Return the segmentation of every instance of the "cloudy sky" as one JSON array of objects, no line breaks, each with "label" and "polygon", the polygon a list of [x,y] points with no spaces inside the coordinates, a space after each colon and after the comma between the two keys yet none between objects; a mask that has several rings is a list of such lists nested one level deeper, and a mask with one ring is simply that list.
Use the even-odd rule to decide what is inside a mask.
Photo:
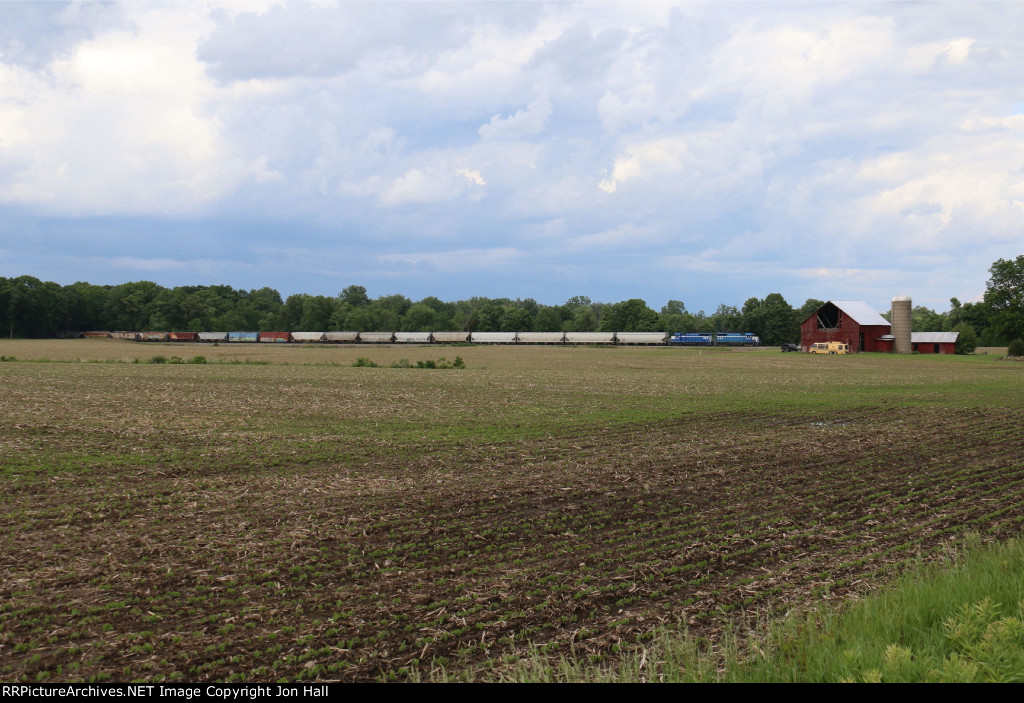
[{"label": "cloudy sky", "polygon": [[695,311],[780,292],[796,307],[808,297],[863,300],[883,311],[894,294],[909,293],[917,303],[945,311],[952,295],[968,301],[982,294],[992,261],[1024,254],[1024,3],[282,2],[0,2],[0,275],[99,283],[152,280],[165,285],[216,284],[332,295],[351,284],[365,285],[371,295],[529,297],[551,305],[577,294],[608,302],[641,296],[656,308],[676,298]]}]

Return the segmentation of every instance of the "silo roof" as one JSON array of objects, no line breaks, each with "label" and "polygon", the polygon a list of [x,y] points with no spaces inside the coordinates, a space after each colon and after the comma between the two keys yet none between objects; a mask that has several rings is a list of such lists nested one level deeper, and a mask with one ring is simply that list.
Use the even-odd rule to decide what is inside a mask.
[{"label": "silo roof", "polygon": [[890,322],[883,317],[864,302],[856,301],[840,301],[832,300],[831,303],[841,310],[861,326],[889,326]]}]

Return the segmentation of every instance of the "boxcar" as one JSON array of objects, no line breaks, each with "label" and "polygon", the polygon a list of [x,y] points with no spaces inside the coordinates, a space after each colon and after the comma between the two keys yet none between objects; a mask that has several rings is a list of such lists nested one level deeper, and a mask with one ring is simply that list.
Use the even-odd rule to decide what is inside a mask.
[{"label": "boxcar", "polygon": [[258,339],[260,343],[277,343],[281,342],[286,343],[292,341],[292,334],[289,332],[260,332]]}]

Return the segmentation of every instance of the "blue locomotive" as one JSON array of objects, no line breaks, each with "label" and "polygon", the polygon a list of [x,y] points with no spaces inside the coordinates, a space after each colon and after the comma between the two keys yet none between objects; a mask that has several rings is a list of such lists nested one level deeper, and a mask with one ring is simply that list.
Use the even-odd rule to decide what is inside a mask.
[{"label": "blue locomotive", "polygon": [[752,333],[745,333],[725,332],[716,334],[716,345],[723,345],[756,346],[760,344],[760,340],[758,336]]},{"label": "blue locomotive", "polygon": [[756,346],[760,345],[760,338],[752,333],[719,332],[715,334],[708,332],[674,333],[667,342],[671,345],[710,346],[723,345]]},{"label": "blue locomotive", "polygon": [[671,336],[668,343],[672,345],[685,345],[710,346],[714,346],[714,336],[708,332],[689,332],[685,333],[676,333]]}]

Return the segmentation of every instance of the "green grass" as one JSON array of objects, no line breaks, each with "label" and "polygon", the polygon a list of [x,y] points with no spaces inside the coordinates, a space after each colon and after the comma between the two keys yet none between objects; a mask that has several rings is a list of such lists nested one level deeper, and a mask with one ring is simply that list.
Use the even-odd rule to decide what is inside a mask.
[{"label": "green grass", "polygon": [[[919,564],[892,586],[845,607],[825,606],[818,610],[802,611],[768,625],[766,633],[741,637],[735,631],[714,646],[683,631],[662,631],[650,646],[638,647],[613,665],[593,665],[576,655],[553,662],[539,654],[518,662],[500,675],[500,679],[524,682],[759,682],[1024,682],[1024,541],[1017,539],[983,546],[975,535],[939,562]],[[453,680],[452,675],[442,668],[435,668],[434,680]]]}]

